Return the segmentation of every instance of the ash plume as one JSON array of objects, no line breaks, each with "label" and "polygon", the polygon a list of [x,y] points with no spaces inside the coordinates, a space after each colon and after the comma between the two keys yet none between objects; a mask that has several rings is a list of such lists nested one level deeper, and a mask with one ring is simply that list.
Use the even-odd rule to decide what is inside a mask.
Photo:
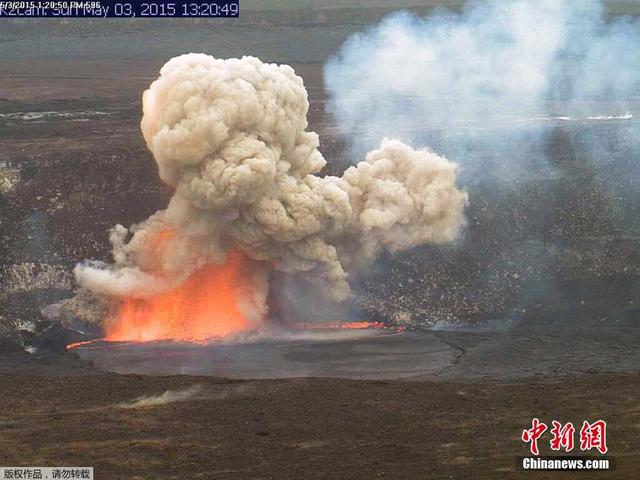
[{"label": "ash plume", "polygon": [[325,295],[337,301],[344,300],[350,295],[349,274],[370,264],[381,251],[396,252],[419,244],[449,242],[456,238],[463,224],[467,195],[455,186],[457,165],[427,149],[416,150],[394,139],[385,139],[360,162],[347,169],[342,177],[320,175],[326,162],[319,150],[319,135],[307,130],[308,98],[302,79],[287,65],[266,64],[253,57],[221,60],[204,54],[187,54],[172,59],[161,68],[160,76],[143,95],[142,134],[158,166],[160,178],[175,190],[168,207],[129,229],[117,224],[111,231],[114,265],[86,261],[74,269],[78,284],[95,293],[109,298],[150,296],[179,285],[192,273],[207,264],[223,264],[231,250],[239,250],[259,264],[242,302],[259,317],[265,313],[268,271],[275,269],[316,283]]}]

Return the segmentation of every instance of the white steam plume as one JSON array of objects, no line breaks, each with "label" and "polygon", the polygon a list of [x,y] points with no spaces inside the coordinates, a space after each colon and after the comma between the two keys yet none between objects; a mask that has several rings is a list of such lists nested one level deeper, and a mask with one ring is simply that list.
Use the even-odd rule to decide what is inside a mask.
[{"label": "white steam plume", "polygon": [[[85,262],[74,269],[79,284],[97,293],[115,297],[151,295],[182,282],[186,276],[207,263],[221,264],[230,248],[241,249],[247,256],[286,273],[299,274],[321,286],[325,294],[339,301],[349,296],[348,272],[370,263],[381,250],[393,252],[427,242],[436,243],[453,241],[464,222],[463,210],[468,197],[455,187],[456,165],[428,150],[416,150],[396,140],[385,140],[361,162],[347,170],[342,177],[318,176],[326,162],[319,150],[319,136],[306,130],[309,103],[302,79],[287,65],[266,64],[253,57],[223,60],[202,54],[187,54],[169,60],[143,97],[142,133],[158,165],[160,177],[176,190],[167,208],[128,230],[120,225],[112,230],[114,266]],[[258,291],[252,304],[264,303],[266,282],[256,281]],[[158,248],[157,239],[167,231],[162,248]]]},{"label": "white steam plume", "polygon": [[[544,175],[547,163],[535,163],[547,157],[544,142],[553,125],[540,120],[581,121],[596,117],[626,117],[630,120],[640,92],[640,21],[626,17],[608,18],[600,0],[470,0],[458,14],[440,10],[424,19],[407,12],[394,13],[369,30],[353,35],[325,67],[325,84],[330,97],[329,108],[334,114],[340,131],[348,135],[355,153],[365,151],[374,145],[381,134],[395,136],[401,140],[428,144],[445,155],[453,157],[462,165],[469,184],[492,174],[501,179],[522,181],[533,174]],[[631,134],[640,138],[636,128]]]},{"label": "white steam plume", "polygon": [[548,85],[548,74],[555,54],[564,41],[568,17],[563,2],[558,0],[524,1],[495,1],[469,3],[461,15],[445,14],[419,18],[407,12],[394,13],[369,31],[352,36],[343,46],[339,54],[328,62],[325,69],[327,87],[341,128],[351,130],[358,125],[365,130],[374,124],[386,129],[395,128],[397,118],[387,116],[391,110],[405,120],[408,115],[402,111],[408,107],[410,113],[426,115],[417,125],[413,116],[399,128],[418,128],[426,126],[447,127],[462,125],[486,124],[517,112],[531,115],[539,113],[539,103]]}]

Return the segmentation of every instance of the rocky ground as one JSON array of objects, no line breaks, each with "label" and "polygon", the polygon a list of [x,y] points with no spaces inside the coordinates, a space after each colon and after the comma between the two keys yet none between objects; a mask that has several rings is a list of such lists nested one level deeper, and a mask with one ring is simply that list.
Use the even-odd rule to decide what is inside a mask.
[{"label": "rocky ground", "polygon": [[[640,414],[637,404],[640,387],[637,375],[608,375],[548,384],[473,384],[302,379],[266,381],[231,381],[205,377],[101,376],[2,377],[4,395],[0,396],[0,465],[93,465],[96,478],[139,479],[315,479],[530,478],[636,478],[640,460],[637,442]],[[615,458],[615,472],[539,472],[526,475],[516,465],[516,456],[528,455],[527,447],[519,438],[523,429],[530,428],[533,415],[548,423],[553,419],[581,424],[583,419],[607,418],[610,456]],[[159,396],[168,390],[192,396],[184,401],[131,408],[132,402],[143,396]],[[539,444],[542,455],[551,454],[547,439]]]}]

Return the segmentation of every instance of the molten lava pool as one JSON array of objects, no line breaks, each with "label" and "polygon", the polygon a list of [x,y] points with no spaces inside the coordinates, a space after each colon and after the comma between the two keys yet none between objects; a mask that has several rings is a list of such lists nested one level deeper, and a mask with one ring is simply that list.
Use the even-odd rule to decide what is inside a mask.
[{"label": "molten lava pool", "polygon": [[206,375],[234,378],[263,378],[326,377],[364,379],[386,379],[428,376],[448,366],[455,360],[457,353],[427,332],[398,332],[390,329],[370,328],[340,328],[268,333],[263,332],[238,340],[215,341],[199,344],[180,342],[93,342],[77,345],[73,350],[84,359],[91,360],[96,367],[117,373]]}]

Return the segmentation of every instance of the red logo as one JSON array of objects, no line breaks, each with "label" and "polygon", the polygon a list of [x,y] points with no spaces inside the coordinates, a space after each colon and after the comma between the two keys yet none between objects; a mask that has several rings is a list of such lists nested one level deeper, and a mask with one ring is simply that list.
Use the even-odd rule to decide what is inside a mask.
[{"label": "red logo", "polygon": [[[606,422],[603,420],[598,420],[592,423],[584,421],[581,429],[579,433],[580,437],[580,450],[585,451],[596,449],[602,454],[606,454],[607,450],[606,439]],[[563,425],[554,419],[552,422],[550,446],[551,450],[558,451],[563,450],[568,453],[574,449],[574,439],[576,430],[571,422],[568,422]],[[530,444],[530,450],[533,455],[539,456],[538,441],[548,429],[548,426],[537,418],[532,418],[532,428],[523,430],[521,437],[522,441]]]},{"label": "red logo", "polygon": [[522,440],[531,444],[530,446],[531,452],[534,456],[539,454],[537,443],[538,440],[547,429],[547,425],[539,422],[538,418],[533,418],[532,424],[532,428],[529,430],[524,430],[522,434]]},{"label": "red logo", "polygon": [[583,425],[580,431],[580,446],[581,450],[590,450],[595,447],[601,454],[605,454],[608,450],[606,444],[606,422],[602,420],[599,420],[590,424],[586,421],[583,422]]},{"label": "red logo", "polygon": [[550,442],[550,446],[552,450],[557,451],[563,448],[567,453],[574,449],[574,440],[575,428],[571,422],[566,423],[563,427],[560,422],[553,420],[552,423],[553,427],[551,430],[552,438]]}]

